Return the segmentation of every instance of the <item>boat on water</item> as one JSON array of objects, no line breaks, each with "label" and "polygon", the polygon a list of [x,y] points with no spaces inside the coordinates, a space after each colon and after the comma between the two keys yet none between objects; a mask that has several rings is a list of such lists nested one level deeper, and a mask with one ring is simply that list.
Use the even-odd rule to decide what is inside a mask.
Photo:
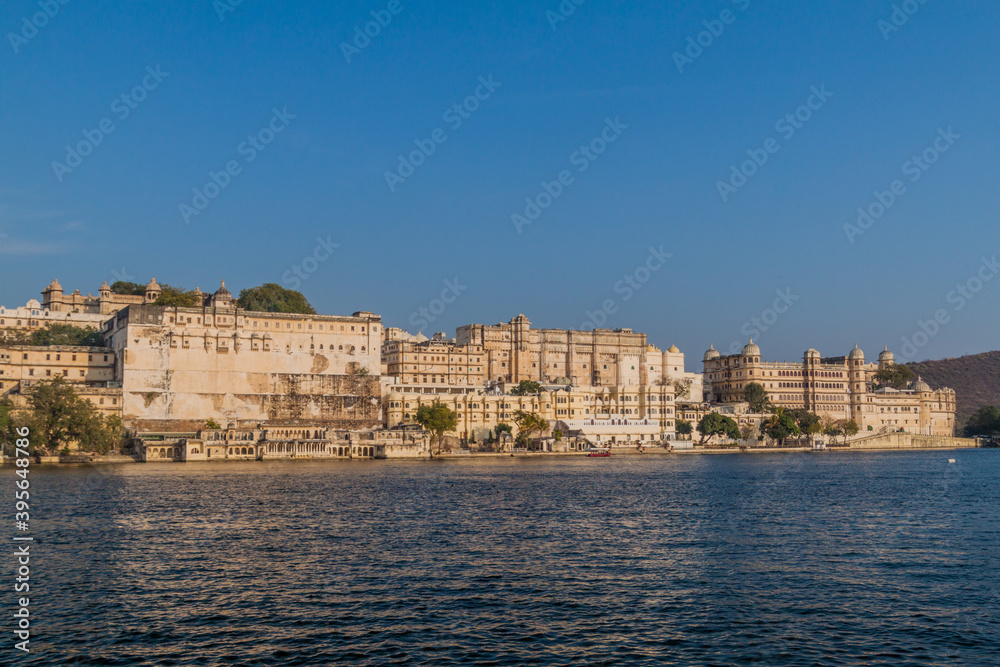
[{"label": "boat on water", "polygon": [[611,453],[609,448],[590,447],[587,451],[586,457],[610,457]]}]

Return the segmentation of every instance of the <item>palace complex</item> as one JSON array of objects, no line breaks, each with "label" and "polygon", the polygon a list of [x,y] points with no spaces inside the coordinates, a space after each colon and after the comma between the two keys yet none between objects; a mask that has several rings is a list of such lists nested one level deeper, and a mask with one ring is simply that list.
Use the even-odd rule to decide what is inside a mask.
[{"label": "palace complex", "polygon": [[773,405],[789,409],[805,409],[831,420],[853,419],[863,431],[904,431],[916,434],[952,436],[955,428],[956,399],[954,390],[945,388],[934,390],[919,378],[904,389],[876,388],[875,373],[894,364],[894,355],[886,348],[879,355],[877,363],[866,363],[864,352],[856,346],[846,356],[824,357],[815,349],[806,350],[802,362],[771,362],[762,360],[760,348],[751,341],[737,355],[721,355],[713,346],[704,354],[704,384],[707,400],[712,403],[727,404],[739,403],[748,384],[756,382],[764,386]]},{"label": "palace complex", "polygon": [[[932,389],[920,379],[903,389],[878,388],[874,374],[893,363],[892,353],[885,349],[874,364],[856,347],[843,357],[824,357],[810,348],[800,362],[767,362],[752,340],[739,354],[722,355],[712,347],[703,356],[703,373],[686,370],[684,353],[674,346],[662,350],[631,329],[560,330],[534,328],[523,314],[496,325],[470,324],[458,328],[453,339],[440,332],[431,337],[382,326],[381,316],[363,310],[344,316],[256,312],[240,309],[224,284],[212,294],[202,293],[197,307],[156,306],[162,289],[153,278],[141,294],[117,295],[104,282],[97,295],[66,294],[57,280],[21,308],[0,308],[0,393],[21,406],[36,384],[60,376],[104,414],[120,416],[138,434],[158,434],[145,459],[195,460],[313,456],[322,458],[426,455],[430,442],[414,421],[419,406],[441,403],[458,413],[458,426],[448,441],[456,447],[487,441],[499,424],[513,425],[516,411],[535,413],[549,422],[548,437],[556,431],[579,442],[615,446],[661,443],[675,438],[678,419],[695,422],[711,411],[733,416],[741,424],[758,424],[764,416],[751,414],[743,400],[744,388],[753,381],[764,385],[774,406],[809,409],[827,420],[855,420],[863,432],[905,431],[916,434],[952,436],[956,409],[954,390]],[[56,323],[100,330],[103,347],[24,345],[22,335]],[[511,392],[524,380],[539,384],[540,392],[521,395]],[[223,429],[205,429],[208,420],[223,425]]]}]

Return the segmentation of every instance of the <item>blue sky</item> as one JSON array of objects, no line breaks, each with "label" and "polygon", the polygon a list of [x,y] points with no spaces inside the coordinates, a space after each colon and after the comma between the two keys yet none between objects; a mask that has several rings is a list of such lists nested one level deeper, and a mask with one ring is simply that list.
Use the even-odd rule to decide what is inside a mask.
[{"label": "blue sky", "polygon": [[[705,3],[585,2],[564,18],[557,0],[507,3],[323,2],[204,1],[177,3],[10,0],[0,9],[0,304],[21,305],[54,278],[85,293],[122,276],[212,290],[222,278],[234,290],[270,281],[300,288],[321,313],[375,310],[392,326],[453,333],[463,323],[505,321],[522,311],[538,326],[574,328],[599,324],[645,331],[660,348],[676,343],[696,363],[710,341],[725,351],[754,331],[767,359],[797,359],[807,347],[844,355],[857,341],[872,358],[885,343],[898,353],[917,334],[910,358],[938,358],[995,349],[1000,285],[990,261],[998,248],[998,123],[997,2],[918,2],[890,2],[784,3],[720,0]],[[890,206],[865,229],[855,228],[859,207],[879,212],[878,194]],[[511,216],[532,213],[526,199],[549,205],[529,224],[516,225]],[[398,162],[420,148],[428,149],[411,173]],[[375,37],[344,48],[380,17]],[[753,175],[729,182],[733,165]],[[740,184],[721,195],[719,181]],[[66,157],[83,142],[84,157]]]}]

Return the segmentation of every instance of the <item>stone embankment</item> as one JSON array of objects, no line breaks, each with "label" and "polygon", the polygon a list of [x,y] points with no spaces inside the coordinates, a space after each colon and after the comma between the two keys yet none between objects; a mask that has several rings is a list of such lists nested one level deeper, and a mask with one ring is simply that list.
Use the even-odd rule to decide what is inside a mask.
[{"label": "stone embankment", "polygon": [[974,448],[978,446],[976,440],[967,438],[921,435],[917,435],[906,433],[890,433],[861,438],[850,441],[850,450],[883,450],[906,449],[943,449]]}]

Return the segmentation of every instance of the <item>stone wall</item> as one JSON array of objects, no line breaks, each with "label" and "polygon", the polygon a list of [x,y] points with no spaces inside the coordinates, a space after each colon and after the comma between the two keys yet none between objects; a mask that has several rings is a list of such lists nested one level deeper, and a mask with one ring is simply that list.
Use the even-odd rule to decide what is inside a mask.
[{"label": "stone wall", "polygon": [[906,433],[889,433],[849,441],[850,449],[939,449],[973,448],[978,445],[974,439],[940,436],[917,435]]}]

